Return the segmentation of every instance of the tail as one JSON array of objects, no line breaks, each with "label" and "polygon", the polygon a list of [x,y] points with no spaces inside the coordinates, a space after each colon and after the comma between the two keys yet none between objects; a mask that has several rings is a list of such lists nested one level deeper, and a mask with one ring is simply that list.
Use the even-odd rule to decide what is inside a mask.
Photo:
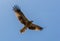
[{"label": "tail", "polygon": [[27,27],[25,26],[19,31],[22,33],[26,31]]}]

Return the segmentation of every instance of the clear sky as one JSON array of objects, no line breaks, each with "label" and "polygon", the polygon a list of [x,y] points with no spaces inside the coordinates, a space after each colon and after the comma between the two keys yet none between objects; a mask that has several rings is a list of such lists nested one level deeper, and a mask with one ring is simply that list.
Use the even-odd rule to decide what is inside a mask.
[{"label": "clear sky", "polygon": [[[0,41],[60,41],[60,0],[0,0]],[[20,23],[16,17],[12,7],[15,5],[18,5],[21,9],[24,14],[29,20],[33,20],[35,22],[32,22],[38,25],[43,27],[44,29],[41,31],[33,31],[28,29],[24,34],[22,34],[19,32],[20,30],[23,26],[24,25]]]}]

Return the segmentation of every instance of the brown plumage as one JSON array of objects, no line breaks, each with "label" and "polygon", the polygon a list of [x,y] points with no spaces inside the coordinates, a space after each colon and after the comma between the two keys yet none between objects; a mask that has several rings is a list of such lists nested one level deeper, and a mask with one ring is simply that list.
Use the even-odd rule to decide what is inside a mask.
[{"label": "brown plumage", "polygon": [[18,6],[14,6],[13,9],[16,14],[17,17],[22,24],[24,24],[24,27],[20,30],[21,34],[23,31],[24,33],[27,28],[31,30],[42,30],[43,28],[37,25],[32,23],[34,21],[29,21],[24,15],[22,11],[20,10]]}]

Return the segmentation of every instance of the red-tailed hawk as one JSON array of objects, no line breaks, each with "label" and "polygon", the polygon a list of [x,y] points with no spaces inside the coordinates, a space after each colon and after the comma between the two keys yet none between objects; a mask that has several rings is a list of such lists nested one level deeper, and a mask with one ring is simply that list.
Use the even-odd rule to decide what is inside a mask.
[{"label": "red-tailed hawk", "polygon": [[31,30],[42,30],[43,28],[37,25],[32,23],[34,21],[29,21],[24,15],[23,13],[18,6],[14,6],[13,9],[16,14],[17,17],[22,24],[24,24],[24,27],[20,30],[21,34],[23,31],[24,33],[27,28]]}]

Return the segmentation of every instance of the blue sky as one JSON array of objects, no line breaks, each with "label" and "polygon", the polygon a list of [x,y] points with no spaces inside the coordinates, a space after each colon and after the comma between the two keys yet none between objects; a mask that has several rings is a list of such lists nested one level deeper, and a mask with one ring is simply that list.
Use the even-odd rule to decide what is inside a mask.
[{"label": "blue sky", "polygon": [[[0,0],[0,41],[60,41],[60,0]],[[18,5],[21,9],[26,17],[30,20],[33,20],[35,22],[32,22],[38,25],[43,27],[44,29],[41,31],[33,31],[28,29],[24,34],[22,34],[19,32],[20,30],[23,26],[24,25],[20,23],[16,17],[12,7],[15,5]]]}]

